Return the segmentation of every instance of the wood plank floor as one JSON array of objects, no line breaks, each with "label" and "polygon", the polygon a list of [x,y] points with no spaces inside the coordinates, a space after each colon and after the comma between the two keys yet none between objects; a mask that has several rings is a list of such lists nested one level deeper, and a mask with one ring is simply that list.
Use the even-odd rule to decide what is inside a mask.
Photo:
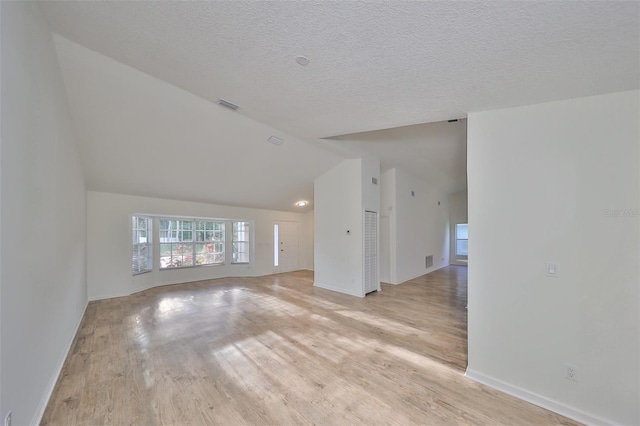
[{"label": "wood plank floor", "polygon": [[466,361],[466,267],[451,266],[397,286],[383,285],[383,290],[361,299],[312,287],[313,273],[305,271],[255,278],[222,279],[154,288],[128,297],[90,303],[41,423],[46,425],[105,424],[227,425],[254,424],[307,424],[330,425],[359,424],[464,424],[493,425],[552,424],[575,425],[573,421],[463,378]]}]

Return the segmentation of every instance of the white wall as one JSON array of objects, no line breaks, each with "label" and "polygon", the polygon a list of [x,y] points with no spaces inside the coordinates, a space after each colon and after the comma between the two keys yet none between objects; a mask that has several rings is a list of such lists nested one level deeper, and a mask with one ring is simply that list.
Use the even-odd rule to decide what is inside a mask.
[{"label": "white wall", "polygon": [[394,206],[396,205],[395,197],[396,193],[395,188],[396,182],[395,178],[396,174],[396,169],[391,169],[381,174],[380,185],[380,195],[381,199],[380,212],[380,278],[382,282],[391,283],[391,276],[396,277],[396,226]]},{"label": "white wall", "polygon": [[[314,254],[315,286],[361,297],[364,297],[363,274],[363,254],[364,244],[363,240],[364,210],[378,212],[380,204],[379,182],[380,178],[380,162],[375,159],[350,159],[343,162],[315,180],[314,199],[314,219],[315,223],[314,242]],[[378,180],[378,184],[372,184],[372,176]]]},{"label": "white wall", "polygon": [[[363,210],[375,212],[379,213],[380,205],[380,161],[373,158],[363,158],[361,161],[361,179],[362,185],[361,189],[362,207]],[[373,183],[372,179],[375,179],[377,183]]]},{"label": "white wall", "polygon": [[[640,332],[639,303],[639,218],[640,92],[633,91],[516,108],[469,114],[468,149],[470,251],[468,298],[469,357],[466,375],[588,423],[639,424]],[[565,379],[566,362],[579,366],[579,382]],[[559,277],[545,276],[545,261],[559,264]]]},{"label": "white wall", "polygon": [[314,211],[312,210],[302,215],[300,226],[300,265],[301,269],[314,270]]},{"label": "white wall", "polygon": [[[314,285],[320,287],[358,296],[363,296],[362,275],[362,222],[361,159],[346,160],[315,180],[314,191]],[[345,234],[348,229],[350,234]]]},{"label": "white wall", "polygon": [[[381,211],[389,216],[389,239],[389,283],[398,284],[449,265],[449,217],[448,196],[430,184],[409,174],[398,168],[383,173],[383,190]],[[425,258],[429,255],[433,255],[433,267],[425,268]],[[415,195],[411,196],[411,190]]]},{"label": "white wall", "polygon": [[67,109],[67,101],[49,28],[36,2],[1,2],[1,40],[2,44],[1,99],[1,186],[1,307],[1,398],[0,417],[3,421],[8,411],[12,411],[13,425],[38,424],[87,303],[85,263],[86,236],[84,180]]},{"label": "white wall", "polygon": [[[190,200],[237,206],[249,204],[289,209],[296,201],[313,197],[311,176],[319,175],[340,162],[343,158],[312,141],[301,139],[249,118],[243,113],[222,108],[207,100],[59,36],[54,35],[77,137],[80,142],[87,186],[93,190],[112,193],[132,193],[154,197]],[[273,134],[286,141],[278,147],[266,141]],[[192,153],[186,160],[175,158],[178,149]],[[224,182],[210,190],[213,182]],[[171,168],[171,173],[162,173],[163,168]],[[301,157],[313,161],[300,161]]]},{"label": "white wall", "polygon": [[[87,218],[88,223],[87,230],[88,255],[87,266],[89,299],[93,300],[126,295],[154,286],[233,276],[259,276],[273,273],[273,221],[294,221],[300,223],[300,234],[309,234],[303,226],[310,226],[309,219],[300,213],[265,210],[125,195],[89,191],[88,196]],[[160,271],[158,265],[154,265],[154,272],[133,276],[131,272],[130,229],[130,216],[137,213],[141,214],[230,219],[250,221],[254,229],[253,251],[250,264],[231,264],[228,260],[225,265],[166,270]],[[309,243],[308,238],[301,238],[301,246]],[[299,252],[308,253],[309,249],[303,246]]]},{"label": "white wall", "polygon": [[466,261],[461,262],[456,259],[455,252],[455,247],[456,237],[455,228],[456,224],[464,223],[468,223],[467,191],[465,190],[449,195],[449,202],[450,232],[450,264],[459,265],[467,265]]}]

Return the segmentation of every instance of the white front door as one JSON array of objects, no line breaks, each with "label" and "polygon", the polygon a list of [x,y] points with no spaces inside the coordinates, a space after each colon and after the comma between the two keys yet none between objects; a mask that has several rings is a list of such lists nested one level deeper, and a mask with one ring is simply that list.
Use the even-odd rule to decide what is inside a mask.
[{"label": "white front door", "polygon": [[294,271],[299,269],[298,260],[298,256],[299,246],[298,242],[299,226],[298,222],[293,222],[279,221],[274,223],[274,273]]}]

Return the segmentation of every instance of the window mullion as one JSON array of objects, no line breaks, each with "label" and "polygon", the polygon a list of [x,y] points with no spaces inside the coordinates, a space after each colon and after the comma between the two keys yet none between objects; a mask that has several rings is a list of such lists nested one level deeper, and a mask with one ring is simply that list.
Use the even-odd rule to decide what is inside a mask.
[{"label": "window mullion", "polygon": [[197,241],[196,235],[197,229],[196,222],[195,220],[191,222],[192,234],[191,232],[192,242],[192,265],[190,266],[196,266],[196,239]]}]

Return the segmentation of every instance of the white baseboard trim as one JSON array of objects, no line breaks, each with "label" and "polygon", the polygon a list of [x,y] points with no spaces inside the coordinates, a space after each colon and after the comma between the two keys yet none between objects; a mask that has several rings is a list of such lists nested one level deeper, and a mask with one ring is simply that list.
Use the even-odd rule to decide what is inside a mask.
[{"label": "white baseboard trim", "polygon": [[346,291],[343,289],[323,284],[319,283],[316,280],[314,283],[314,287],[316,287],[328,290],[337,292],[354,296],[362,298],[364,298],[364,295],[348,291]]},{"label": "white baseboard trim", "polygon": [[73,333],[68,341],[65,349],[57,367],[51,377],[48,385],[30,423],[32,425],[40,425],[44,413],[63,367],[83,319],[88,305],[88,301],[86,302]]},{"label": "white baseboard trim", "polygon": [[587,425],[600,426],[608,426],[616,424],[613,421],[600,418],[577,409],[521,388],[472,370],[468,368],[465,373],[465,377],[469,379],[500,391],[520,399],[533,404],[554,412]]},{"label": "white baseboard trim", "polygon": [[[220,277],[208,278],[192,281],[175,281],[150,283],[146,285],[133,288],[129,291],[124,291],[115,293],[101,294],[89,294],[89,302],[130,296],[136,293],[151,289],[157,287],[195,282],[228,278],[254,278],[272,275],[276,273],[268,273],[270,274],[258,275],[231,275]],[[313,272],[313,270],[305,269],[300,269],[300,271],[305,270]],[[296,271],[287,271],[291,273]]]},{"label": "white baseboard trim", "polygon": [[[89,295],[89,302],[94,301],[110,299],[114,298],[127,297],[137,293],[158,287],[173,285],[185,284],[191,282],[205,281],[209,279],[205,279],[201,280],[180,282],[154,283],[150,283],[146,285],[136,287],[127,292],[126,291],[115,293],[106,294],[100,295]],[[221,277],[224,278],[231,278],[229,277]],[[211,278],[214,279],[219,279],[217,278]]]},{"label": "white baseboard trim", "polygon": [[122,292],[120,293],[116,293],[100,295],[90,295],[89,298],[89,302],[108,299],[123,297],[126,297],[132,294],[132,292]]},{"label": "white baseboard trim", "polygon": [[436,270],[434,269],[432,270],[427,272],[421,273],[417,275],[407,278],[397,284],[401,284],[412,280],[428,274]]},{"label": "white baseboard trim", "polygon": [[438,270],[446,267],[450,265],[444,265],[442,266],[429,268],[427,271],[414,276],[409,278],[407,278],[400,282],[392,282],[388,284],[399,285],[425,275],[427,275]]}]

